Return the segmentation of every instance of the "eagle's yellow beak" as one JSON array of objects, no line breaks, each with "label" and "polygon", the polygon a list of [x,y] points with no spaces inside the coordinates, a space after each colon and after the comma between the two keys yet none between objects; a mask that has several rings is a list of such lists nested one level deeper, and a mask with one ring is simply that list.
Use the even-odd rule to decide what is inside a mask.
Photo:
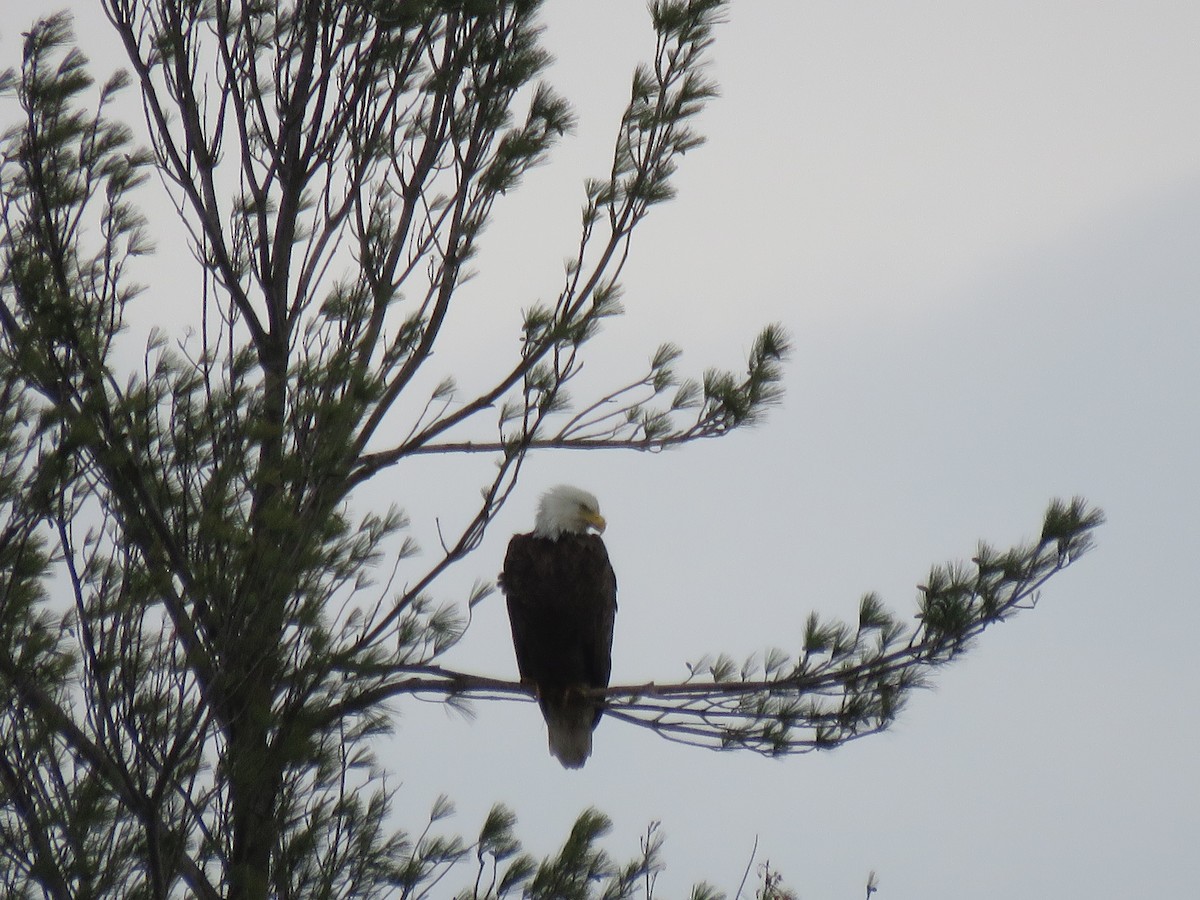
[{"label": "eagle's yellow beak", "polygon": [[606,521],[601,515],[585,510],[583,514],[585,521],[599,533],[604,533],[606,526]]}]

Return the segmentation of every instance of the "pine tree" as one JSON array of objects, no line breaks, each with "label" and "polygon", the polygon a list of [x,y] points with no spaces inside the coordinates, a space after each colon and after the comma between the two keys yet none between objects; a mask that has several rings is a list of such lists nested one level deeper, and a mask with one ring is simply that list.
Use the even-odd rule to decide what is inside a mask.
[{"label": "pine tree", "polygon": [[[609,821],[595,809],[583,812],[558,854],[539,863],[521,850],[511,812],[497,805],[473,839],[434,836],[450,805],[439,802],[422,833],[399,829],[371,742],[392,725],[383,705],[422,690],[454,700],[525,695],[521,684],[444,668],[439,659],[462,635],[462,609],[489,593],[485,582],[460,603],[434,604],[430,589],[474,549],[516,485],[527,453],[557,448],[658,450],[721,435],[757,421],[778,397],[788,338],[777,325],[760,331],[743,371],[677,376],[678,348],[666,343],[637,375],[582,401],[567,396],[594,334],[621,309],[621,275],[635,231],[654,206],[669,199],[679,158],[702,143],[693,121],[715,89],[703,70],[721,0],[663,0],[652,5],[652,60],[636,70],[607,175],[585,183],[581,231],[556,299],[525,308],[512,354],[484,387],[463,392],[448,378],[427,389],[429,363],[494,207],[574,124],[570,105],[544,83],[536,1],[230,3],[225,0],[101,0],[130,70],[96,88],[64,15],[41,19],[26,35],[22,64],[0,84],[18,123],[4,135],[0,202],[0,884],[7,897],[422,897],[455,870],[463,897],[622,897],[652,893],[662,842],[652,826],[632,861],[619,865],[598,846]],[[1100,515],[1078,501],[1052,504],[1036,543],[1002,552],[983,546],[971,564],[935,567],[924,587],[918,627],[908,630],[871,595],[852,624],[809,620],[801,649],[770,651],[741,665],[721,655],[692,664],[686,683],[613,687],[608,715],[690,744],[782,754],[834,746],[885,727],[932,668],[955,658],[983,629],[1028,603],[1047,579],[1086,549]],[[363,500],[378,474],[423,454],[490,456],[497,464],[475,515],[432,558],[414,555],[401,512]],[[134,193],[163,186],[189,236],[193,268],[170,285],[138,286],[132,277],[152,231]],[[191,307],[188,332],[157,331],[137,367],[121,362],[121,330],[138,305],[167,294]],[[148,149],[111,112],[115,96],[132,86],[145,107]],[[384,559],[406,567],[408,588],[380,602],[363,589]],[[777,874],[766,869],[761,895],[784,896]]]}]

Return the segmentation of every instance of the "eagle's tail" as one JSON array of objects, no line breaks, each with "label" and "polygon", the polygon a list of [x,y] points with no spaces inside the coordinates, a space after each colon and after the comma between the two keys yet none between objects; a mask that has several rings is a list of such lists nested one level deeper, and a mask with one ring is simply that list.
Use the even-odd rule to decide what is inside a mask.
[{"label": "eagle's tail", "polygon": [[592,747],[592,733],[597,717],[597,710],[594,702],[568,692],[553,700],[545,697],[542,707],[548,730],[549,751],[566,768],[581,768],[591,753]]}]

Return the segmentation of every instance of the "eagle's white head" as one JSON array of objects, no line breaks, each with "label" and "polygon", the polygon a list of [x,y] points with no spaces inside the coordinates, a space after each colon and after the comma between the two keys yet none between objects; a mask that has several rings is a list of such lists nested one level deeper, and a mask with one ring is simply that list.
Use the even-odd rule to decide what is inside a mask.
[{"label": "eagle's white head", "polygon": [[547,490],[540,499],[533,533],[539,537],[556,539],[564,532],[585,534],[590,528],[602,533],[607,525],[604,519],[600,514],[598,501],[595,496],[584,490],[569,485],[560,485]]}]

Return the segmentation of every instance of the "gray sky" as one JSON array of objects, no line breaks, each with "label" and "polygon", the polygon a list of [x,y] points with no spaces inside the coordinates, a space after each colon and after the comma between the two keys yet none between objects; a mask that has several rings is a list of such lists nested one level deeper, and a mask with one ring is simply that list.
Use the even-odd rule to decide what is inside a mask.
[{"label": "gray sky", "polygon": [[[470,570],[495,571],[508,533],[528,528],[539,488],[566,479],[599,493],[621,588],[613,676],[620,681],[679,678],[685,660],[720,649],[743,655],[773,644],[797,648],[807,612],[851,616],[863,591],[879,590],[896,610],[914,610],[915,588],[933,562],[970,556],[979,537],[1004,545],[1035,535],[1047,500],[1081,493],[1109,513],[1094,553],[1051,582],[1039,607],[986,634],[972,654],[939,674],[936,690],[919,694],[891,733],[824,755],[777,761],[684,749],[610,720],[600,725],[594,757],[581,773],[565,773],[545,754],[543,729],[533,706],[495,705],[463,723],[431,707],[401,720],[397,754],[400,772],[440,763],[401,792],[417,800],[448,789],[471,822],[495,799],[513,804],[533,846],[553,850],[580,807],[595,803],[617,821],[611,849],[630,856],[647,821],[663,821],[671,893],[701,877],[733,890],[754,843],[805,897],[858,897],[870,869],[877,870],[883,897],[961,898],[1186,896],[1195,882],[1194,848],[1200,840],[1199,666],[1189,645],[1200,626],[1192,564],[1196,537],[1200,298],[1200,9],[1185,3],[736,3],[716,39],[714,73],[724,93],[701,120],[710,143],[683,162],[677,201],[651,215],[626,275],[628,316],[610,326],[592,366],[614,368],[669,337],[685,346],[684,366],[736,365],[759,323],[781,320],[796,338],[785,403],[761,429],[662,456],[543,456]],[[549,297],[574,239],[582,176],[602,171],[633,63],[651,50],[643,3],[570,4],[550,3],[548,41],[560,60],[550,77],[579,106],[579,134],[500,211],[483,256],[474,290]],[[500,598],[483,606],[455,659],[474,670],[513,672]]]},{"label": "gray sky", "polygon": [[[445,598],[498,571],[508,534],[529,528],[539,490],[565,480],[597,492],[610,525],[606,538],[621,583],[613,680],[678,680],[686,661],[720,649],[740,657],[768,646],[798,647],[808,611],[852,617],[862,592],[878,589],[894,610],[909,611],[930,563],[971,556],[979,537],[1003,546],[1035,535],[1047,500],[1081,493],[1109,514],[1094,552],[1050,583],[1040,606],[987,633],[971,655],[940,673],[936,690],[919,694],[891,732],[827,754],[777,761],[682,748],[615,721],[602,722],[586,769],[568,773],[547,755],[542,722],[533,704],[481,704],[467,721],[434,704],[406,703],[382,759],[395,776],[402,820],[417,828],[438,792],[457,801],[461,831],[472,833],[493,801],[512,805],[530,850],[553,852],[581,808],[595,804],[616,821],[608,849],[626,859],[649,821],[660,820],[667,837],[663,897],[702,878],[734,891],[754,844],[804,897],[858,898],[870,869],[880,874],[880,898],[1184,897],[1194,890],[1200,829],[1200,668],[1193,646],[1200,624],[1195,576],[1200,316],[1200,7],[1192,2],[743,3],[718,31],[713,70],[723,93],[699,121],[710,142],[683,161],[675,203],[656,209],[640,233],[625,277],[627,314],[594,343],[591,371],[621,376],[668,338],[685,347],[683,369],[738,365],[758,326],[778,319],[796,339],[784,403],[762,428],[661,456],[560,454],[534,458],[519,492],[481,549],[441,589]],[[546,40],[560,60],[548,75],[579,111],[579,132],[500,207],[457,315],[464,359],[518,321],[520,306],[553,295],[577,236],[582,178],[604,172],[634,62],[649,56],[654,41],[642,0],[583,4],[551,0]],[[433,516],[448,520],[474,503],[479,464],[426,461],[386,482],[428,546],[436,546]],[[516,676],[501,597],[479,607],[471,632],[447,662],[479,673]],[[93,57],[105,56],[92,5],[76,2]],[[20,26],[0,36],[7,64],[18,62]]]}]

